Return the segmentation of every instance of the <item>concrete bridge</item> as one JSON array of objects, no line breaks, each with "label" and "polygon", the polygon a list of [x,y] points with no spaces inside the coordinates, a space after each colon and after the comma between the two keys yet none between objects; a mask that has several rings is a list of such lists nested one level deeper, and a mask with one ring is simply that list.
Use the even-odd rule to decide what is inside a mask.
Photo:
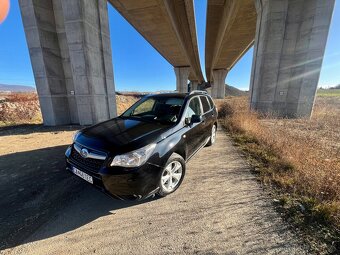
[{"label": "concrete bridge", "polygon": [[[254,53],[250,89],[250,104],[253,109],[266,113],[273,112],[280,116],[295,117],[310,117],[312,110],[335,0],[208,0],[206,38],[206,77],[212,88],[212,97],[223,98],[225,91],[225,79],[228,72],[249,48],[254,44]],[[114,117],[116,113],[115,91],[107,7],[107,0],[19,0],[29,50],[45,126],[75,123],[86,125],[96,123]],[[181,92],[187,92],[189,79],[192,89],[196,89],[198,84],[204,82],[199,60],[193,0],[108,0],[111,5],[174,67],[176,78],[176,89]]]}]

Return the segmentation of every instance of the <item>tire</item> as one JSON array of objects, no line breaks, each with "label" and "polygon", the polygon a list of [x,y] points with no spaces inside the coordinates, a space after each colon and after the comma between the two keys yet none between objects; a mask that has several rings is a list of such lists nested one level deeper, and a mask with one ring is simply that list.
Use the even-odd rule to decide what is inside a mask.
[{"label": "tire", "polygon": [[157,193],[158,196],[163,197],[164,197],[176,191],[179,187],[184,179],[186,166],[185,161],[179,154],[175,153],[173,153],[169,158],[162,171],[159,182],[159,189]]},{"label": "tire", "polygon": [[207,146],[211,146],[215,143],[216,139],[217,126],[215,123],[212,127],[209,141],[206,146],[209,147]]}]

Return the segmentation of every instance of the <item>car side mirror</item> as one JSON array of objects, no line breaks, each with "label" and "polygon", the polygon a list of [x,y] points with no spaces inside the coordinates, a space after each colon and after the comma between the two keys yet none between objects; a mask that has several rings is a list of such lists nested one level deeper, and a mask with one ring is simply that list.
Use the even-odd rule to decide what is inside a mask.
[{"label": "car side mirror", "polygon": [[192,115],[191,120],[191,124],[195,123],[199,123],[203,120],[202,119],[201,115]]},{"label": "car side mirror", "polygon": [[191,123],[191,119],[187,117],[185,119],[185,123],[188,127]]}]

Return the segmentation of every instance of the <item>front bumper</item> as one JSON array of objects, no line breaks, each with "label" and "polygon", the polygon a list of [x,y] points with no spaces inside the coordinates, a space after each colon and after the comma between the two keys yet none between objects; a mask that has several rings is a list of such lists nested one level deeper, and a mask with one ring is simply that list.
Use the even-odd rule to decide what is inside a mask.
[{"label": "front bumper", "polygon": [[137,168],[108,167],[104,166],[100,168],[98,172],[93,172],[72,163],[68,154],[66,152],[66,169],[72,172],[72,167],[74,167],[93,177],[93,185],[108,194],[118,199],[129,200],[144,199],[154,194],[159,189],[159,182],[162,170],[162,167],[147,163]]}]

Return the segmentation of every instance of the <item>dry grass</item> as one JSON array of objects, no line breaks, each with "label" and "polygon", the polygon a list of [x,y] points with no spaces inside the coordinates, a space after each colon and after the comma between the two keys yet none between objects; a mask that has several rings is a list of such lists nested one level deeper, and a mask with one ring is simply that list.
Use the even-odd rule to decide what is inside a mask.
[{"label": "dry grass", "polygon": [[0,94],[0,126],[3,126],[16,124],[37,123],[41,123],[42,119],[38,97],[36,93],[15,93],[11,94]]},{"label": "dry grass", "polygon": [[120,115],[132,105],[141,98],[140,97],[140,96],[134,94],[132,95],[116,95],[117,113],[119,115]]},{"label": "dry grass", "polygon": [[[0,126],[7,126],[25,124],[38,124],[42,123],[42,117],[37,93],[4,93],[0,95]],[[132,94],[130,95],[116,95],[117,109],[117,114],[120,115],[141,97],[136,94]]]},{"label": "dry grass", "polygon": [[260,173],[263,184],[278,188],[283,195],[281,202],[288,207],[292,200],[299,201],[298,208],[303,215],[305,223],[322,223],[336,228],[340,228],[340,101],[340,97],[318,97],[311,120],[303,119],[298,120],[286,119],[270,119],[269,117],[260,119],[256,113],[248,110],[248,97],[239,97],[216,101],[220,111],[221,121],[235,140],[251,158],[256,168]]}]

